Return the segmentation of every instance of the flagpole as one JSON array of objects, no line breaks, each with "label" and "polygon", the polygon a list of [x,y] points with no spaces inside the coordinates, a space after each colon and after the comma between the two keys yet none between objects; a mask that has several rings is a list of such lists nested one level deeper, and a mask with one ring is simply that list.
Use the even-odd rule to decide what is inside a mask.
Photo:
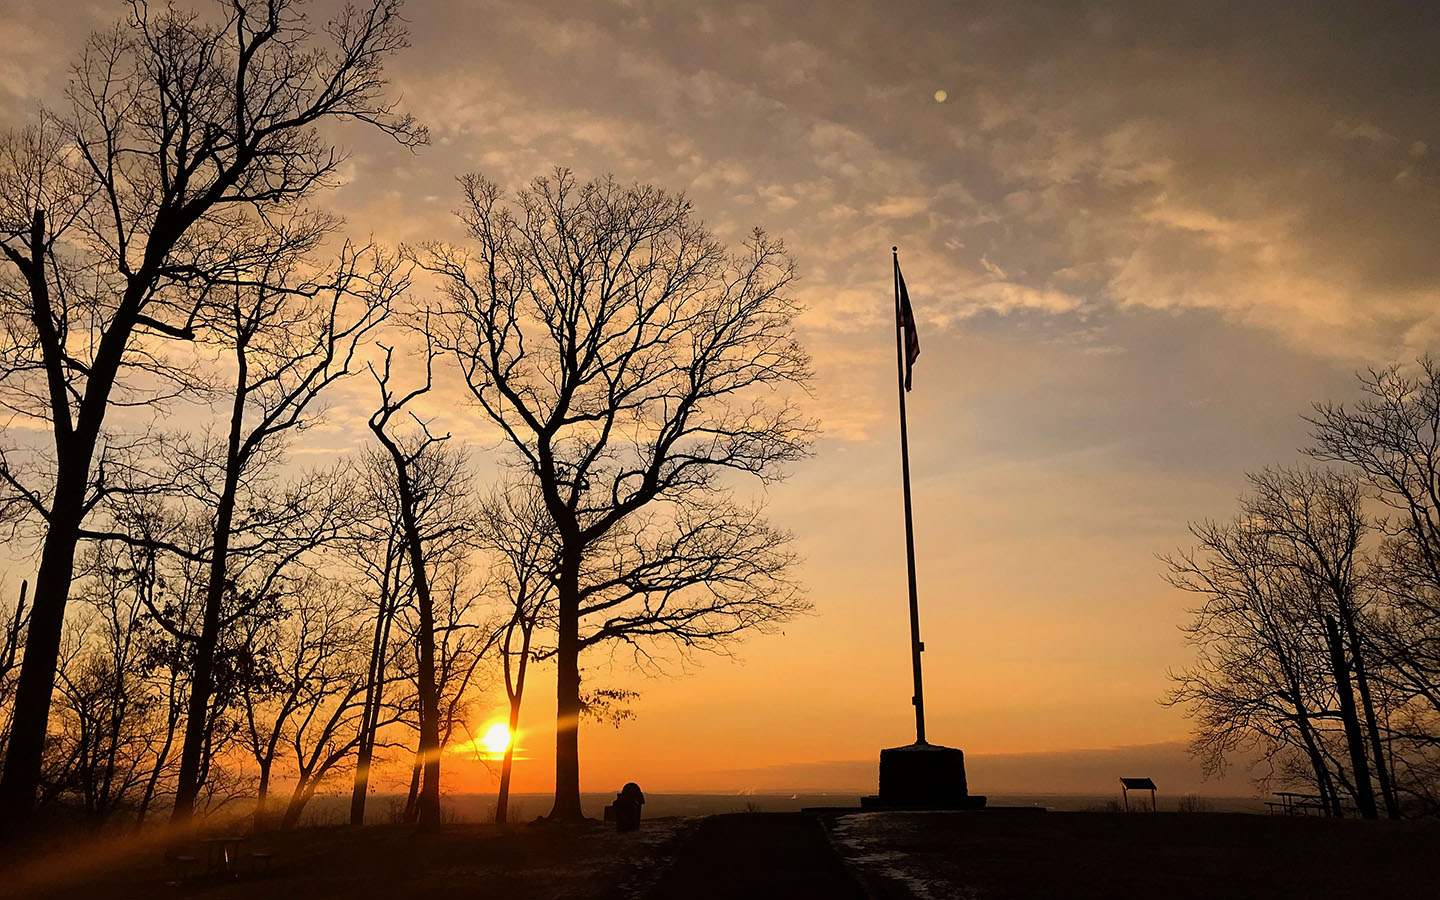
[{"label": "flagpole", "polygon": [[900,271],[898,263],[898,247],[892,247],[894,275],[894,294],[896,325],[897,363],[899,398],[899,413],[908,576],[910,623],[914,692],[912,700],[915,710],[917,744],[926,744],[924,714],[921,654],[924,646],[920,639],[917,585],[914,546],[906,413],[904,330],[901,323],[900,294]]}]

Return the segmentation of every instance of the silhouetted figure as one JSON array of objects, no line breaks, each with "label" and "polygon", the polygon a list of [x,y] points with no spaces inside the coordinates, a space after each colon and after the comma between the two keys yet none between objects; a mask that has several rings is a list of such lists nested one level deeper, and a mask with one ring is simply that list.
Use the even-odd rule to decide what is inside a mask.
[{"label": "silhouetted figure", "polygon": [[618,794],[615,800],[605,811],[605,819],[615,821],[618,832],[638,831],[641,817],[641,808],[645,802],[644,796],[637,783],[631,782],[626,784]]}]

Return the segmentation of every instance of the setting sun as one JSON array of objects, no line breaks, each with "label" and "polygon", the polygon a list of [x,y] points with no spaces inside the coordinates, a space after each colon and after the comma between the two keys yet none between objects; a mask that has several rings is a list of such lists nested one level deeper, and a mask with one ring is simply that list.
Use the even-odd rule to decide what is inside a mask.
[{"label": "setting sun", "polygon": [[511,742],[511,735],[507,726],[501,722],[494,722],[486,731],[479,741],[479,745],[487,752],[497,756],[503,754]]}]

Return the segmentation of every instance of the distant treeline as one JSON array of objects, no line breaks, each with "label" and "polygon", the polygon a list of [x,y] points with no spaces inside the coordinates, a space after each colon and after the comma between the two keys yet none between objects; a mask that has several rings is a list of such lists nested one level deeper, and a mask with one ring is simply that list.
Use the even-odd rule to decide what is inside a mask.
[{"label": "distant treeline", "polygon": [[1415,364],[1368,371],[1358,376],[1363,396],[1352,404],[1318,403],[1308,417],[1313,442],[1305,451],[1315,464],[1254,472],[1234,519],[1191,523],[1198,546],[1164,558],[1171,583],[1199,597],[1187,634],[1197,653],[1194,664],[1172,675],[1175,684],[1167,702],[1183,706],[1194,720],[1193,749],[1209,772],[1222,772],[1233,755],[1259,756],[1256,778],[1263,784],[1312,794],[1314,808],[1330,815],[1403,817],[1440,814],[1440,365],[1427,356]]}]

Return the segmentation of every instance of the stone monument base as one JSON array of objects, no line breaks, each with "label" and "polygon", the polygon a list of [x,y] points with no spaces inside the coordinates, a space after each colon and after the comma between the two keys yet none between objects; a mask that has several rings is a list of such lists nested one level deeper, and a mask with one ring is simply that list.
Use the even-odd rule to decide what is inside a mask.
[{"label": "stone monument base", "polygon": [[881,750],[878,795],[861,798],[861,808],[869,810],[935,810],[977,809],[985,807],[986,797],[968,794],[963,750],[925,743]]}]

